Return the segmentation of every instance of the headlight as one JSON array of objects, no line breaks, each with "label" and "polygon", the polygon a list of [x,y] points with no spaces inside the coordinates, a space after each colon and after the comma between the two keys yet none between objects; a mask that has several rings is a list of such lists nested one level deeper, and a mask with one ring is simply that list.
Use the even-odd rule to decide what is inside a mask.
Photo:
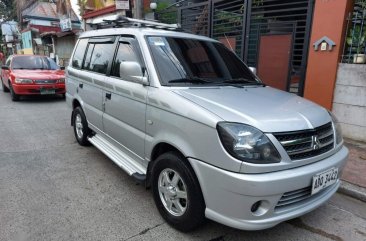
[{"label": "headlight", "polygon": [[340,124],[338,120],[335,116],[334,114],[329,111],[328,111],[332,119],[333,124],[335,129],[336,141],[337,146],[339,144],[343,141],[342,132]]},{"label": "headlight", "polygon": [[61,83],[65,83],[65,78],[61,78],[56,82]]},{"label": "headlight", "polygon": [[33,83],[33,80],[29,79],[15,78],[15,83],[20,84],[29,84]]},{"label": "headlight", "polygon": [[253,127],[247,125],[236,123],[221,122],[217,124],[217,129],[222,143],[227,152],[236,158],[243,161],[257,164],[278,163],[281,159],[279,154],[271,142],[266,135],[257,129]]}]

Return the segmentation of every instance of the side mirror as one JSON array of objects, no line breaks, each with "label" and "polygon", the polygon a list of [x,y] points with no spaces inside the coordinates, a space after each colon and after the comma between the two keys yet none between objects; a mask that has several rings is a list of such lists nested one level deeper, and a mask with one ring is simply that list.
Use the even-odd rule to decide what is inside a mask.
[{"label": "side mirror", "polygon": [[128,81],[141,83],[144,85],[148,85],[148,79],[145,75],[144,77],[143,71],[141,66],[138,62],[130,61],[124,61],[120,63],[120,77],[124,80]]},{"label": "side mirror", "polygon": [[9,66],[4,65],[0,67],[2,68],[1,69],[5,70],[9,70]]},{"label": "side mirror", "polygon": [[249,68],[252,72],[255,76],[257,72],[257,69],[254,67],[249,67]]}]

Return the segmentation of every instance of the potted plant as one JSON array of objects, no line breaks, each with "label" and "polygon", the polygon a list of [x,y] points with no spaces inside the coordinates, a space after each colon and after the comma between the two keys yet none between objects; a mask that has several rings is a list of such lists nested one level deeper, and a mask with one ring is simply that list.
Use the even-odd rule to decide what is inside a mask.
[{"label": "potted plant", "polygon": [[366,63],[366,56],[364,52],[365,47],[366,33],[365,29],[364,28],[361,32],[361,26],[357,25],[355,27],[350,30],[349,34],[346,40],[347,43],[350,48],[351,52],[355,51],[356,52],[353,56],[353,63],[359,64],[362,63]]}]

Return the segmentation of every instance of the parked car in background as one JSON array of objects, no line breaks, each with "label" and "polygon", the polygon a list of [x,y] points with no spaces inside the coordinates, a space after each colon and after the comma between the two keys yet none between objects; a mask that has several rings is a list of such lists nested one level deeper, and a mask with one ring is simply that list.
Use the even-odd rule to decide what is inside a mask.
[{"label": "parked car in background", "polygon": [[41,95],[60,94],[65,96],[65,72],[52,59],[46,56],[32,55],[10,55],[6,61],[5,65],[2,66],[1,79],[2,88],[4,92],[10,92],[13,101],[18,101],[22,95]]}]

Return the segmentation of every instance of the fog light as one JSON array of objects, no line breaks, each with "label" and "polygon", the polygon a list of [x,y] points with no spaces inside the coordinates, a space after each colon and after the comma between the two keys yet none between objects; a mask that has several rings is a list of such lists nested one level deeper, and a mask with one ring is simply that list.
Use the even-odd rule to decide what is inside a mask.
[{"label": "fog light", "polygon": [[251,207],[251,211],[253,216],[260,216],[264,215],[269,211],[271,207],[271,203],[267,200],[262,200],[255,202]]},{"label": "fog light", "polygon": [[258,201],[254,203],[251,208],[251,212],[255,213],[258,209],[261,204],[261,201]]}]

